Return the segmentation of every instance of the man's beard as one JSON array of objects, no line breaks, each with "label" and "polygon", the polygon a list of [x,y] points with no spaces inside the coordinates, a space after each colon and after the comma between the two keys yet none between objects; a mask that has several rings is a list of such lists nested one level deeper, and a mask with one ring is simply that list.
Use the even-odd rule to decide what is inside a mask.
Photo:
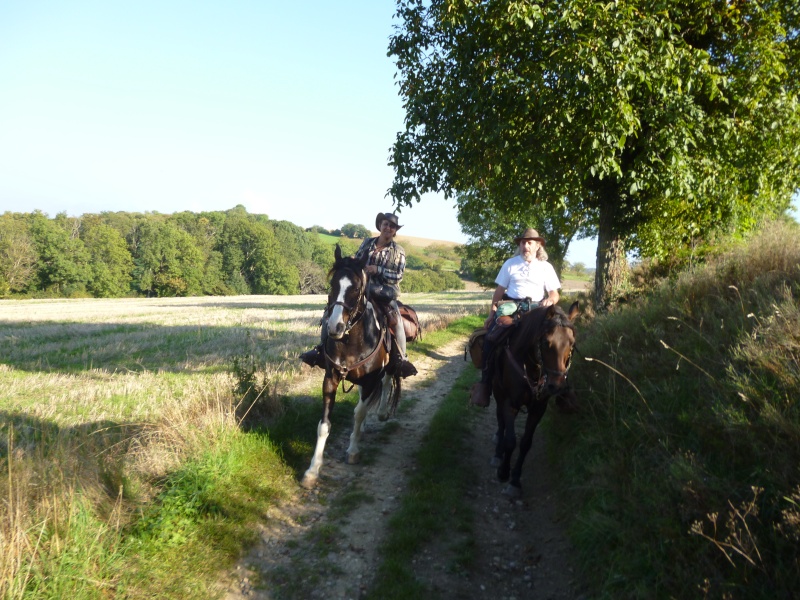
[{"label": "man's beard", "polygon": [[521,254],[521,255],[526,262],[532,262],[532,261],[535,256],[535,252],[533,251],[526,251]]}]

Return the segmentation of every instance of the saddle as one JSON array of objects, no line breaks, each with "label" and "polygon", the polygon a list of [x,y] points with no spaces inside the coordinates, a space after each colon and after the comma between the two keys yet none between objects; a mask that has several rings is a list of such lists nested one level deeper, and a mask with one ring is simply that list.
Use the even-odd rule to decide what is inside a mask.
[{"label": "saddle", "polygon": [[498,306],[495,321],[495,325],[490,331],[483,327],[475,329],[469,339],[465,351],[465,359],[468,352],[473,363],[478,369],[482,369],[482,359],[484,339],[488,334],[488,341],[495,347],[499,346],[511,333],[523,314],[538,306],[539,302],[532,302],[527,299],[518,301],[512,300],[501,302]]},{"label": "saddle", "polygon": [[418,340],[422,341],[422,329],[416,312],[413,308],[398,301],[397,302],[403,322],[407,342],[413,342]]},{"label": "saddle", "polygon": [[[413,308],[396,300],[402,320],[407,343],[416,341],[422,339],[422,331],[417,314]],[[386,322],[389,326],[392,337],[394,337],[394,328],[396,324],[396,313],[391,309],[391,305],[378,302],[374,302],[373,305],[378,315],[379,320]]]},{"label": "saddle", "polygon": [[467,361],[467,355],[468,353],[474,366],[478,369],[482,369],[482,353],[484,337],[487,331],[483,326],[474,330],[472,334],[471,334],[465,347],[465,353],[464,360]]},{"label": "saddle", "polygon": [[482,327],[475,329],[469,338],[465,348],[465,355],[464,360],[467,360],[468,353],[474,366],[479,370],[483,368],[483,355],[484,341],[487,335],[490,335],[489,340],[492,345],[493,350],[513,331],[516,321],[504,317],[504,322],[497,324],[490,333],[486,328]]}]

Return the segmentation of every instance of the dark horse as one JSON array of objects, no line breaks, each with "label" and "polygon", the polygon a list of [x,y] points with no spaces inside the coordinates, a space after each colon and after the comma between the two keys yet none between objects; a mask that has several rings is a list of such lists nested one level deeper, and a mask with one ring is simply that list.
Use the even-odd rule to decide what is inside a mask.
[{"label": "dark horse", "polygon": [[[495,437],[496,447],[492,465],[497,467],[498,480],[510,482],[502,492],[512,498],[521,495],[521,474],[524,460],[532,445],[533,434],[545,412],[550,398],[554,398],[566,410],[574,406],[575,397],[574,392],[567,382],[567,375],[575,342],[575,331],[572,321],[579,313],[578,302],[571,304],[568,315],[558,306],[536,308],[523,315],[506,340],[498,345],[494,353],[495,371],[492,390],[497,406],[496,410],[498,429]],[[515,419],[521,410],[528,413],[520,443],[519,453],[512,470],[511,460],[516,444]]]},{"label": "dark horse", "polygon": [[316,446],[311,463],[300,483],[305,487],[311,487],[316,483],[323,460],[324,447],[331,428],[330,416],[334,407],[337,387],[345,380],[359,386],[360,398],[354,412],[354,424],[347,453],[347,462],[352,465],[360,460],[358,445],[367,411],[378,403],[378,419],[387,420],[396,407],[401,389],[400,378],[390,366],[391,354],[391,342],[389,329],[371,301],[367,298],[368,278],[365,269],[368,254],[361,260],[342,256],[340,247],[336,245],[335,261],[330,271],[330,291],[325,312],[327,319],[327,338],[324,345],[325,369],[322,391],[324,405],[322,418],[318,425]]}]

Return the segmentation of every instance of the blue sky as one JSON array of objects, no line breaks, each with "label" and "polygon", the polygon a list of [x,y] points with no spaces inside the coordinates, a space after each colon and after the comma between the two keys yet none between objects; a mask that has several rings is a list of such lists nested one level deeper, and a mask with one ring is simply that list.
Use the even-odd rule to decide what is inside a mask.
[{"label": "blue sky", "polygon": [[[391,200],[385,195],[394,175],[386,162],[396,134],[403,126],[403,112],[394,79],[395,66],[386,53],[394,22],[395,3],[388,0],[285,2],[180,2],[36,1],[0,0],[0,212],[42,210],[50,215],[108,211],[183,211],[224,210],[242,203],[248,211],[306,226],[317,225],[333,228],[351,222],[372,227],[376,213],[392,209]],[[464,242],[453,203],[433,194],[400,214],[407,235]],[[594,242],[576,242],[568,259],[594,267]]]}]

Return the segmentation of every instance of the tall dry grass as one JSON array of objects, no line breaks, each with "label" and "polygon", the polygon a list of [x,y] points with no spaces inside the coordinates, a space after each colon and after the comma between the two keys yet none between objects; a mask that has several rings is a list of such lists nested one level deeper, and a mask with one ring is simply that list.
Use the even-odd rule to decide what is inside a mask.
[{"label": "tall dry grass", "polygon": [[580,417],[555,421],[551,446],[571,511],[570,529],[595,598],[792,598],[800,587],[798,483],[800,479],[800,234],[797,224],[772,223],[747,242],[728,247],[706,263],[669,276],[648,293],[578,328],[579,357],[570,374],[583,406]]}]

